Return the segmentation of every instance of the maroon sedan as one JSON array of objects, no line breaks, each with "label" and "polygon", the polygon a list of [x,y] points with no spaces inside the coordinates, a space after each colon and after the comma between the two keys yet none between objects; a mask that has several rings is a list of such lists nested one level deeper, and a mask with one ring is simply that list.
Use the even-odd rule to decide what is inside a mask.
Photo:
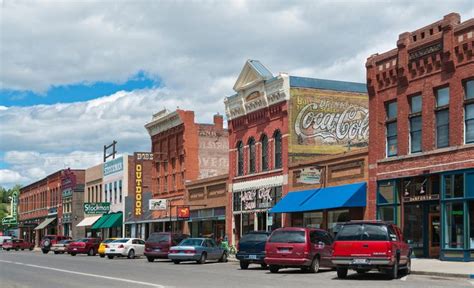
[{"label": "maroon sedan", "polygon": [[7,250],[8,251],[11,249],[13,249],[17,251],[21,249],[22,250],[29,249],[30,251],[34,249],[34,244],[27,241],[23,239],[8,239],[10,240],[6,240],[3,244],[3,250]]},{"label": "maroon sedan", "polygon": [[67,252],[72,256],[74,256],[77,254],[86,254],[89,256],[95,256],[97,253],[101,240],[100,238],[81,238],[83,239],[76,240],[70,243],[67,248]]}]

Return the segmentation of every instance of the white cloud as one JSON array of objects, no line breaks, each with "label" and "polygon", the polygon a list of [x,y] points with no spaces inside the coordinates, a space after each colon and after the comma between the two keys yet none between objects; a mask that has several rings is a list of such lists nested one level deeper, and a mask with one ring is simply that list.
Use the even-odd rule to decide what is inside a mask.
[{"label": "white cloud", "polygon": [[[17,181],[23,183],[36,180],[64,167],[85,168],[100,162],[101,147],[115,139],[119,142],[119,152],[145,151],[150,149],[150,140],[143,126],[155,112],[165,107],[195,110],[198,122],[209,122],[215,112],[224,112],[223,97],[233,94],[232,86],[246,59],[259,59],[276,74],[281,71],[300,76],[365,82],[365,60],[369,55],[394,48],[400,33],[417,29],[439,19],[451,12],[460,12],[463,20],[474,17],[472,1],[340,1],[204,1],[49,1],[3,0],[1,9],[2,43],[0,47],[0,88],[5,89],[44,92],[52,86],[102,81],[123,82],[140,71],[163,82],[164,87],[119,93],[86,102],[25,107],[0,107],[0,149],[4,154],[5,169],[1,170],[0,186]],[[25,97],[19,92],[17,97]]]}]

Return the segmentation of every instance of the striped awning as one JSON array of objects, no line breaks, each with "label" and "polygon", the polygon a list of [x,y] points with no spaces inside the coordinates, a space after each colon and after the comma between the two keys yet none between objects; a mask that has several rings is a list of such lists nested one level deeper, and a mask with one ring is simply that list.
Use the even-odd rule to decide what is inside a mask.
[{"label": "striped awning", "polygon": [[280,176],[276,176],[264,178],[253,180],[235,183],[232,184],[232,191],[235,192],[244,191],[253,189],[266,188],[281,186],[284,184],[284,176],[282,175],[278,175]]},{"label": "striped awning", "polygon": [[45,228],[55,220],[57,219],[55,218],[47,218],[42,222],[35,228],[33,229],[36,230],[40,230]]}]

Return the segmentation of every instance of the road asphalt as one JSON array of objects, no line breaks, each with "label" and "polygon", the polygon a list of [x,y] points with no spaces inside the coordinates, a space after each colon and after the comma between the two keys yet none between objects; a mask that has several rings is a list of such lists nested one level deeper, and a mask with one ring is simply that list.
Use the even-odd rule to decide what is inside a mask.
[{"label": "road asphalt", "polygon": [[316,274],[304,273],[297,269],[286,269],[274,274],[256,265],[251,267],[247,270],[241,270],[237,262],[219,263],[211,262],[201,265],[194,263],[182,263],[177,265],[167,260],[159,260],[152,263],[147,262],[145,258],[134,259],[118,258],[112,260],[96,256],[76,255],[78,256],[48,254],[26,251],[0,251],[0,287],[5,288],[15,287],[22,288],[49,288],[60,287],[64,288],[123,287],[249,287],[333,287],[402,287],[406,288],[435,287],[474,287],[474,280],[420,275],[412,275],[404,276],[399,279],[389,280],[384,274],[373,272],[361,275],[351,272],[347,279],[343,280],[337,279],[335,271],[331,270],[324,270]]}]

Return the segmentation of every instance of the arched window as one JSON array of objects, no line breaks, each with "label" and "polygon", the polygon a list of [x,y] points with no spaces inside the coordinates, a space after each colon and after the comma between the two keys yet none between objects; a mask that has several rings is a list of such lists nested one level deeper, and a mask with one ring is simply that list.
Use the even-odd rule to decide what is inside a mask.
[{"label": "arched window", "polygon": [[273,135],[274,141],[274,153],[275,165],[275,169],[282,168],[282,136],[280,131],[278,130],[276,130]]},{"label": "arched window", "polygon": [[237,176],[239,176],[243,175],[244,163],[244,159],[243,144],[240,140],[237,144]]},{"label": "arched window", "polygon": [[249,154],[249,173],[255,173],[256,171],[256,150],[255,141],[253,137],[252,137],[248,140]]},{"label": "arched window", "polygon": [[268,170],[268,138],[264,133],[261,137],[260,141],[261,143],[261,149],[262,154],[261,155],[262,171],[264,171]]}]

